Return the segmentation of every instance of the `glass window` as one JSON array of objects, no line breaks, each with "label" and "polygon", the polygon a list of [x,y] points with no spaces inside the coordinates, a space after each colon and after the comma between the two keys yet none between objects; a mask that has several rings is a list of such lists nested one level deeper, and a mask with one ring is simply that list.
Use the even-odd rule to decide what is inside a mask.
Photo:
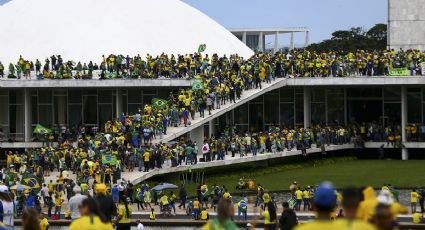
[{"label": "glass window", "polygon": [[38,109],[39,109],[38,107],[37,96],[32,96],[31,98],[31,102],[32,118],[32,124],[35,125],[38,123],[39,123],[38,118]]},{"label": "glass window", "polygon": [[248,103],[246,103],[242,105],[236,108],[235,107],[234,113],[235,119],[235,124],[248,124]]},{"label": "glass window", "polygon": [[282,126],[294,127],[294,103],[281,103],[280,106],[280,122]]},{"label": "glass window", "polygon": [[314,88],[312,91],[312,102],[325,102],[326,94],[326,90],[323,88]]},{"label": "glass window", "polygon": [[326,104],[324,103],[311,103],[311,120],[313,124],[326,124]]},{"label": "glass window", "polygon": [[98,97],[99,103],[112,103],[112,90],[99,90],[98,93]]},{"label": "glass window", "polygon": [[280,90],[280,102],[294,102],[294,90],[295,89],[291,88],[282,87]]},{"label": "glass window", "polygon": [[9,108],[8,101],[8,97],[6,96],[0,96],[0,124],[7,125],[8,123],[8,112]]},{"label": "glass window", "polygon": [[143,112],[143,105],[141,104],[129,104],[128,107],[128,114],[133,114],[137,113],[139,108],[142,109]]},{"label": "glass window", "polygon": [[81,105],[77,104],[79,105],[69,105],[69,123],[70,127],[78,126],[78,125],[82,123],[82,109]]},{"label": "glass window", "polygon": [[272,95],[268,96],[266,95],[264,99],[264,115],[265,123],[268,124],[279,124],[279,99],[276,95]]},{"label": "glass window", "polygon": [[24,133],[24,106],[22,105],[10,105],[9,108],[9,121],[10,133]]},{"label": "glass window", "polygon": [[304,103],[303,94],[296,94],[295,103],[296,108],[295,113],[295,121],[297,125],[299,125],[303,124],[304,120]]},{"label": "glass window", "polygon": [[143,93],[144,95],[148,94],[152,95],[156,95],[157,93],[156,89],[143,89]]},{"label": "glass window", "polygon": [[68,102],[71,103],[81,103],[82,101],[81,94],[81,90],[69,90],[68,95]]},{"label": "glass window", "polygon": [[128,92],[128,103],[142,103],[142,95],[140,90],[136,89],[129,89]]},{"label": "glass window", "polygon": [[[328,124],[342,124],[345,122],[344,115],[344,101],[343,97],[329,96],[327,98],[328,119]],[[315,114],[311,114],[313,115],[312,118]]]},{"label": "glass window", "polygon": [[54,109],[55,109],[54,113],[55,115],[54,120],[56,124],[58,124],[62,125],[67,124],[67,117],[68,115],[66,103],[66,96],[54,96]]},{"label": "glass window", "polygon": [[408,91],[407,96],[407,106],[408,114],[407,112],[408,122],[411,123],[421,123],[422,121],[422,113],[421,102],[422,104],[421,98],[421,94],[420,90],[418,91],[412,91],[414,92]]},{"label": "glass window", "polygon": [[52,91],[50,90],[39,90],[38,93],[38,102],[41,104],[51,104],[53,99],[52,98]]},{"label": "glass window", "polygon": [[401,124],[401,103],[384,103],[384,113],[385,125],[389,124],[386,122],[388,122],[391,124]]},{"label": "glass window", "polygon": [[102,104],[100,105],[99,106],[99,113],[98,115],[99,119],[99,123],[102,124],[106,123],[107,121],[111,121],[112,119],[112,105],[110,104]]},{"label": "glass window", "polygon": [[52,106],[50,105],[39,105],[39,123],[44,126],[49,128],[52,127],[53,120],[52,115],[53,117],[53,113]]},{"label": "glass window", "polygon": [[263,116],[264,112],[263,111],[263,104],[250,104],[249,107],[249,120],[250,130],[253,131],[258,131],[263,130],[264,126],[263,128],[264,123]]},{"label": "glass window", "polygon": [[143,97],[143,102],[144,106],[146,104],[151,104],[153,99],[155,98],[155,95],[148,95],[144,94]]},{"label": "glass window", "polygon": [[348,97],[358,97],[362,98],[369,97],[381,97],[382,95],[382,89],[380,88],[349,88],[348,90],[347,88],[347,93]]},{"label": "glass window", "polygon": [[23,104],[24,102],[24,94],[23,90],[10,90],[9,93],[9,104]]},{"label": "glass window", "polygon": [[384,100],[387,101],[401,101],[401,91],[399,87],[387,87],[385,88],[384,89]]},{"label": "glass window", "polygon": [[97,97],[95,96],[84,96],[83,99],[84,99],[83,104],[83,114],[84,112],[83,120],[85,124],[97,124]]}]

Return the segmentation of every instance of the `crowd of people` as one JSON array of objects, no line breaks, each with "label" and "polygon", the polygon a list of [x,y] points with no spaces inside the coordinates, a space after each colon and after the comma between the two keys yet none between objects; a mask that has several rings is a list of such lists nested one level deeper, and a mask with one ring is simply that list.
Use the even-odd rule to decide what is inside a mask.
[{"label": "crowd of people", "polygon": [[[17,78],[30,78],[32,71],[40,79],[92,79],[94,71],[100,72],[100,79],[131,78],[194,78],[198,76],[205,76],[214,75],[217,70],[226,70],[228,65],[234,70],[244,72],[247,78],[254,78],[260,74],[261,70],[252,59],[245,60],[235,54],[229,57],[214,55],[210,56],[196,53],[184,55],[172,56],[164,54],[154,57],[148,54],[143,58],[139,55],[133,57],[113,54],[107,56],[103,55],[99,64],[94,60],[86,63],[75,60],[64,60],[61,55],[53,55],[43,61],[38,60],[26,60],[22,55],[16,63],[9,63],[7,75],[4,64],[0,63],[0,77]],[[372,51],[358,50],[354,52],[340,52],[336,51],[320,52],[310,51],[306,49],[295,49],[279,52],[274,55],[270,54],[263,54],[267,58],[262,59],[268,70],[276,77],[317,77],[372,76],[379,76],[390,75],[390,70],[394,68],[403,68],[408,70],[410,75],[421,75],[421,63],[425,61],[425,52],[417,50],[388,50]]]},{"label": "crowd of people", "polygon": [[[368,187],[362,189],[353,187],[337,190],[331,183],[327,182],[314,186],[302,186],[295,181],[289,186],[290,198],[281,202],[277,202],[267,189],[258,184],[254,201],[244,194],[233,197],[225,186],[199,184],[196,188],[195,197],[190,197],[183,183],[180,188],[178,196],[172,192],[152,190],[145,183],[136,188],[128,183],[122,183],[116,188],[109,188],[104,184],[94,184],[90,192],[86,191],[82,184],[72,184],[68,200],[65,218],[72,220],[70,229],[120,229],[129,229],[136,222],[139,230],[144,228],[142,222],[149,220],[153,221],[168,216],[176,215],[176,208],[185,210],[184,215],[190,215],[195,221],[201,220],[206,222],[202,229],[239,229],[234,221],[239,221],[239,225],[246,224],[249,229],[258,228],[260,224],[267,230],[280,229],[284,230],[299,229],[334,229],[338,230],[355,229],[387,230],[398,229],[399,224],[397,218],[398,214],[409,214],[408,208],[399,202],[399,191],[389,184],[385,184],[378,190]],[[50,215],[50,211],[45,216],[41,205],[50,206],[49,202],[44,202],[34,206],[28,206],[21,212],[23,230],[47,230],[51,221],[60,218],[60,214]],[[16,193],[11,191],[4,185],[0,185],[0,199],[3,209],[0,228],[12,229],[14,225],[14,211],[13,202]],[[409,196],[411,208],[411,221],[416,224],[423,223],[425,191],[412,189]],[[299,212],[317,212],[316,218],[301,224],[298,216]],[[56,184],[51,192],[49,184],[46,193],[56,196],[62,194],[60,185]],[[146,216],[138,217],[134,214],[136,202],[137,207],[148,211]],[[211,211],[218,213],[216,219],[210,216]],[[260,213],[255,215],[248,219],[248,213]],[[25,198],[30,200],[31,193]],[[283,212],[278,216],[279,210]]]}]

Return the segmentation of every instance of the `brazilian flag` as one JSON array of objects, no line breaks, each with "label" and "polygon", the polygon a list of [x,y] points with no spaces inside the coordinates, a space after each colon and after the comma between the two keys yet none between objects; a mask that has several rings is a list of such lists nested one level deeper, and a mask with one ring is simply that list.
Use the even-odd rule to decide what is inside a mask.
[{"label": "brazilian flag", "polygon": [[103,154],[102,157],[102,164],[117,165],[118,161],[117,163],[117,157],[111,154]]},{"label": "brazilian flag", "polygon": [[202,90],[204,89],[204,85],[202,81],[200,80],[194,80],[192,84],[192,90],[196,91],[197,90]]},{"label": "brazilian flag", "polygon": [[162,110],[167,108],[168,104],[169,103],[165,100],[157,98],[153,98],[152,101],[153,108]]},{"label": "brazilian flag", "polygon": [[51,130],[46,128],[43,126],[39,124],[37,124],[34,130],[34,133],[37,134],[47,134],[51,133]]},{"label": "brazilian flag", "polygon": [[16,180],[18,177],[17,173],[13,172],[7,172],[6,175],[6,181],[10,187],[11,186],[12,186],[16,184]]},{"label": "brazilian flag", "polygon": [[206,49],[206,44],[200,44],[198,48],[198,53],[201,53],[205,51]]},{"label": "brazilian flag", "polygon": [[41,187],[42,182],[41,179],[34,175],[30,173],[27,172],[22,175],[21,184],[28,186],[37,193],[40,191],[42,186]]}]

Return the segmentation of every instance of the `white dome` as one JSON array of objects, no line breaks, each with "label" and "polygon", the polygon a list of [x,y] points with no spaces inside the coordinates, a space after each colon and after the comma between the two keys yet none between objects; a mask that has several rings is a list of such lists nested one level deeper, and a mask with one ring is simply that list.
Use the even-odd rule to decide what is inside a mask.
[{"label": "white dome", "polygon": [[162,53],[171,54],[185,54],[197,52],[199,44],[206,44],[205,53],[223,55],[238,54],[246,58],[250,57],[254,53],[227,30],[210,18],[196,9],[179,0],[13,0],[0,7],[1,11],[0,18],[0,59],[3,63],[16,62],[21,54],[26,59],[33,60],[37,58],[42,61],[54,54],[60,54],[66,60],[82,61],[86,62],[92,60],[99,63],[102,55],[119,54],[134,56],[140,53],[144,57],[146,53],[157,56]]}]

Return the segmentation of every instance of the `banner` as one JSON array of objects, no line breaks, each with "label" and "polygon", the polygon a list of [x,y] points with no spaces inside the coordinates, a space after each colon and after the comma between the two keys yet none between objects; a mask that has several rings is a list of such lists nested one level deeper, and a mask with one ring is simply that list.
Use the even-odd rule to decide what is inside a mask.
[{"label": "banner", "polygon": [[390,69],[390,76],[410,76],[410,71],[406,68],[392,68],[394,69]]},{"label": "banner", "polygon": [[425,76],[425,62],[422,62],[421,65],[421,72],[422,76]]},{"label": "banner", "polygon": [[206,49],[206,44],[200,44],[198,48],[198,53],[201,53],[205,51]]}]

